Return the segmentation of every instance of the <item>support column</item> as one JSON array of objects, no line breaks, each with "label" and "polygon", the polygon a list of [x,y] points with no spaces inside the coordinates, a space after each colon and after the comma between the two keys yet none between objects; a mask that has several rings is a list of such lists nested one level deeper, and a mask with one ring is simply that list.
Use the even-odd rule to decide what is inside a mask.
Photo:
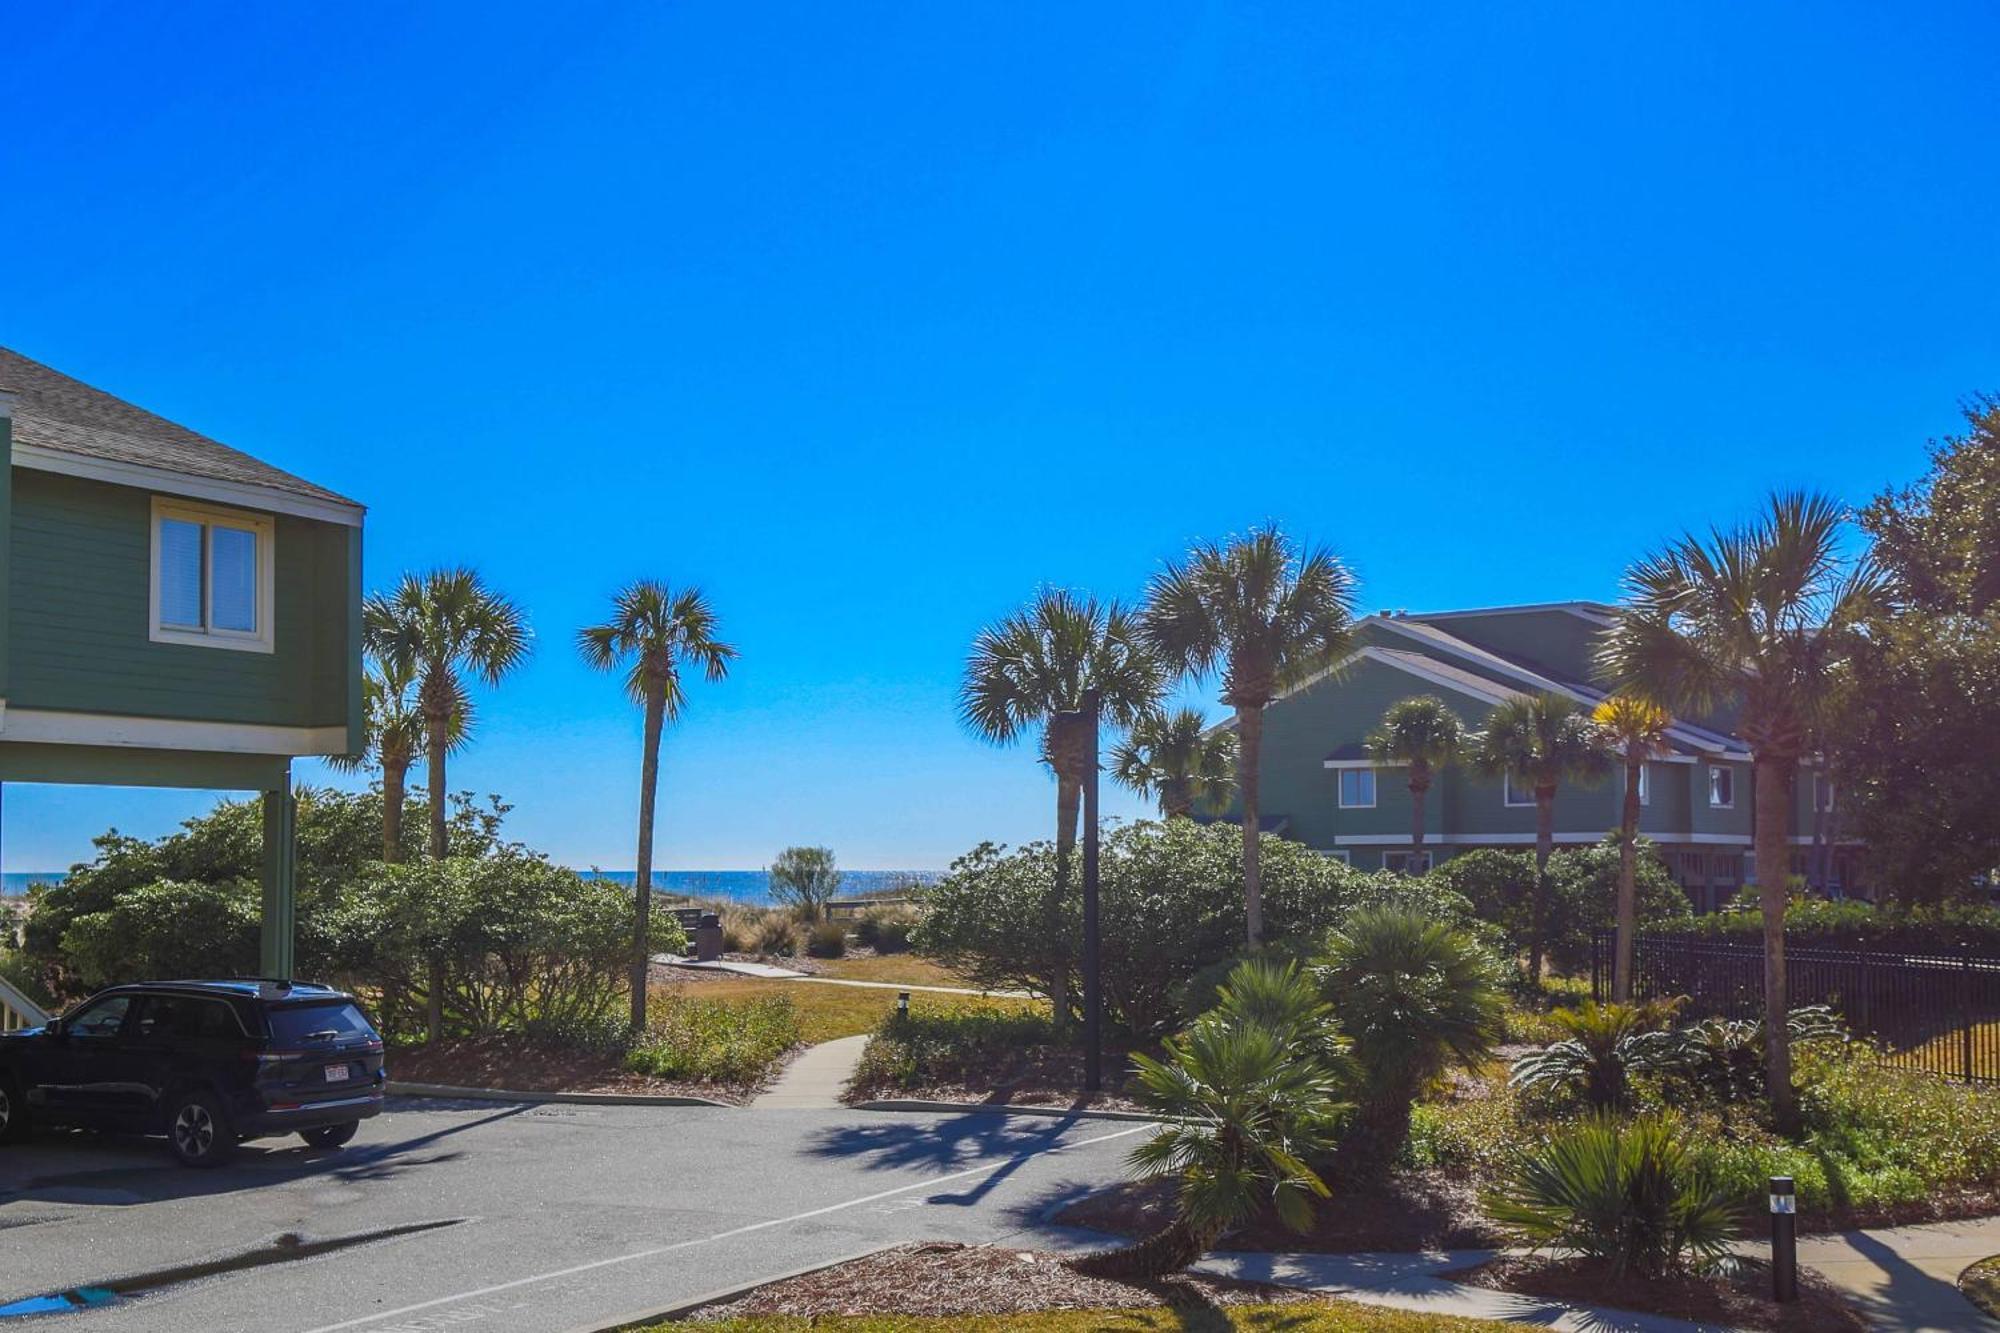
[{"label": "support column", "polygon": [[282,771],[278,788],[263,793],[263,856],[260,974],[266,978],[291,979],[295,968],[294,944],[295,928],[295,845],[296,803],[291,791],[288,764]]}]

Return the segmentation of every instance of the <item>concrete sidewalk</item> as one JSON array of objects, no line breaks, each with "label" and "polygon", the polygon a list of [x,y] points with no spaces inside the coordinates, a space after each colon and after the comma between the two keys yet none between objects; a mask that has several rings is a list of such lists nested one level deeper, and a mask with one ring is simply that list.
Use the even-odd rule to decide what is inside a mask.
[{"label": "concrete sidewalk", "polygon": [[[1963,1298],[1956,1286],[1957,1275],[1976,1260],[2000,1253],[2000,1218],[1991,1218],[1801,1237],[1799,1244],[1799,1262],[1820,1271],[1847,1293],[1873,1327],[1903,1333],[1970,1333],[1977,1330],[2000,1330],[2000,1321],[1990,1320]],[[1757,1246],[1752,1252],[1768,1255],[1768,1246]]]},{"label": "concrete sidewalk", "polygon": [[772,1087],[749,1103],[750,1109],[842,1109],[841,1096],[860,1059],[869,1037],[864,1034],[831,1040],[806,1049],[786,1068]]}]

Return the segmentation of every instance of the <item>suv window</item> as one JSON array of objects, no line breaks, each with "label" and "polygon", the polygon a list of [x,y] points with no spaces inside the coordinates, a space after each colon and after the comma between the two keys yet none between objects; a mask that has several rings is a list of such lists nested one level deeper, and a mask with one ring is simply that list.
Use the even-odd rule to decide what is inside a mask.
[{"label": "suv window", "polygon": [[86,1007],[64,1023],[64,1032],[73,1037],[100,1040],[115,1038],[119,1033],[132,1002],[130,995],[117,995],[106,998]]},{"label": "suv window", "polygon": [[318,1004],[291,1004],[274,1006],[267,1010],[273,1041],[281,1046],[303,1046],[328,1043],[354,1038],[378,1039],[375,1030],[352,1002],[338,1001]]},{"label": "suv window", "polygon": [[225,1001],[189,996],[155,995],[144,998],[138,1011],[135,1031],[140,1040],[167,1041],[205,1040],[240,1038],[245,1034],[233,1009]]}]

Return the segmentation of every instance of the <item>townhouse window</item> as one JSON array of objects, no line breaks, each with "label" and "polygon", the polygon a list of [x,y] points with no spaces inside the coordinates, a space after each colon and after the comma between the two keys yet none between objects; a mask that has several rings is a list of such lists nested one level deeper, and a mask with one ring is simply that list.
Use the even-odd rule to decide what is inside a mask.
[{"label": "townhouse window", "polygon": [[1642,764],[1638,771],[1638,798],[1641,806],[1648,806],[1650,802],[1650,784],[1649,780],[1650,766]]},{"label": "townhouse window", "polygon": [[273,649],[274,523],[269,516],[154,497],[152,508],[150,612],[149,636],[153,641],[270,653]]},{"label": "townhouse window", "polygon": [[1503,776],[1503,804],[1508,807],[1533,807],[1536,803],[1533,785],[1518,779],[1510,773]]},{"label": "townhouse window", "polygon": [[1328,850],[1322,854],[1343,864],[1352,865],[1352,853],[1350,849],[1341,848]]},{"label": "townhouse window", "polygon": [[1427,874],[1431,868],[1432,861],[1430,852],[1393,851],[1384,853],[1384,868],[1392,872],[1414,875]]},{"label": "townhouse window", "polygon": [[1372,808],[1376,806],[1376,775],[1373,769],[1367,768],[1340,769],[1339,780],[1339,807],[1344,808]]},{"label": "townhouse window", "polygon": [[1724,766],[1710,766],[1708,770],[1709,788],[1709,804],[1712,808],[1727,809],[1734,807],[1734,769]]},{"label": "townhouse window", "polygon": [[1830,812],[1835,808],[1836,790],[1835,785],[1827,775],[1822,773],[1814,773],[1813,778],[1813,790],[1814,796],[1813,809],[1817,812]]}]

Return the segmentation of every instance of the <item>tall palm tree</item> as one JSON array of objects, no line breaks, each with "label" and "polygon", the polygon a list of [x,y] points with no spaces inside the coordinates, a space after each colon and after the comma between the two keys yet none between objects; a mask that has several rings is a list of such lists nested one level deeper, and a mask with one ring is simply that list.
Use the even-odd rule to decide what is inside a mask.
[{"label": "tall palm tree", "polygon": [[609,621],[578,630],[578,647],[586,663],[599,670],[611,670],[630,660],[625,682],[630,697],[643,709],[642,771],[639,799],[635,885],[634,952],[631,976],[631,1028],[635,1033],[645,1028],[651,963],[650,931],[651,881],[660,741],[664,724],[678,720],[685,701],[681,675],[683,665],[698,668],[710,683],[723,680],[738,650],[717,638],[715,615],[698,588],[675,590],[657,580],[639,579],[617,593]]},{"label": "tall palm tree", "polygon": [[1683,536],[1633,566],[1626,575],[1626,595],[1600,645],[1598,667],[1609,682],[1683,714],[1733,704],[1741,710],[1738,728],[1753,754],[1754,856],[1764,920],[1766,1071],[1775,1121],[1784,1130],[1797,1126],[1796,1095],[1791,1083],[1783,925],[1790,868],[1788,840],[1791,792],[1812,731],[1835,694],[1834,682],[1858,637],[1860,624],[1885,598],[1884,580],[1870,558],[1844,559],[1842,545],[1848,512],[1827,496],[1798,492],[1773,494],[1764,513],[1733,531]]},{"label": "tall palm tree", "polygon": [[[426,752],[427,726],[416,699],[414,678],[409,671],[385,660],[369,647],[363,680],[364,728],[363,750],[358,755],[329,757],[330,766],[346,771],[359,771],[372,762],[381,770],[383,790],[382,860],[391,864],[402,861],[402,829],[408,770]],[[462,695],[446,737],[448,749],[457,749],[467,733],[470,704]]]},{"label": "tall palm tree", "polygon": [[495,685],[527,657],[530,637],[523,614],[511,601],[487,588],[473,570],[461,567],[406,575],[391,593],[372,595],[364,605],[364,636],[389,671],[416,682],[417,706],[424,720],[430,855],[439,860],[448,854],[446,762],[455,725],[463,727],[467,713],[467,674]]},{"label": "tall palm tree", "polygon": [[1351,642],[1355,580],[1338,558],[1323,549],[1304,549],[1272,525],[1222,544],[1198,542],[1181,561],[1169,563],[1150,583],[1142,628],[1161,661],[1180,674],[1198,676],[1221,667],[1224,702],[1234,708],[1238,741],[1238,779],[1242,808],[1244,885],[1247,934],[1252,947],[1261,943],[1263,933],[1259,867],[1260,771],[1263,710],[1285,688],[1338,661]]},{"label": "tall palm tree", "polygon": [[1592,721],[1623,762],[1625,779],[1620,831],[1620,861],[1616,908],[1616,941],[1613,982],[1613,1001],[1623,1003],[1629,1000],[1636,920],[1636,878],[1637,846],[1644,764],[1666,753],[1666,734],[1672,719],[1664,709],[1644,698],[1627,693],[1614,693],[1600,702],[1592,712]]},{"label": "tall palm tree", "polygon": [[[975,640],[960,690],[960,717],[971,731],[994,744],[1010,744],[1039,726],[1042,760],[1057,778],[1056,872],[1048,909],[1053,923],[1068,895],[1069,866],[1076,840],[1081,793],[1089,761],[1088,722],[1079,716],[1087,690],[1097,690],[1103,717],[1128,728],[1155,707],[1162,688],[1160,667],[1141,642],[1133,615],[1120,605],[1060,589],[1043,589],[1029,605],[980,632]],[[1057,1024],[1067,1022],[1068,987],[1059,970],[1051,997]]]},{"label": "tall palm tree", "polygon": [[1418,695],[1398,701],[1387,709],[1377,728],[1366,740],[1369,757],[1382,766],[1406,765],[1412,802],[1412,874],[1423,852],[1426,798],[1437,772],[1455,763],[1465,742],[1465,729],[1458,715],[1443,700],[1431,695]]},{"label": "tall palm tree", "polygon": [[1113,753],[1115,779],[1142,796],[1157,798],[1163,818],[1190,818],[1196,805],[1215,807],[1227,802],[1234,783],[1235,736],[1226,730],[1208,730],[1204,716],[1198,709],[1182,708],[1170,713],[1151,711],[1139,719]]},{"label": "tall palm tree", "polygon": [[1480,771],[1514,785],[1532,787],[1537,819],[1536,848],[1537,874],[1532,906],[1528,974],[1529,983],[1539,983],[1546,930],[1547,865],[1553,846],[1555,796],[1564,783],[1594,784],[1605,777],[1613,766],[1603,738],[1580,705],[1568,696],[1546,692],[1518,696],[1493,708],[1484,730],[1472,740],[1473,762]]}]

